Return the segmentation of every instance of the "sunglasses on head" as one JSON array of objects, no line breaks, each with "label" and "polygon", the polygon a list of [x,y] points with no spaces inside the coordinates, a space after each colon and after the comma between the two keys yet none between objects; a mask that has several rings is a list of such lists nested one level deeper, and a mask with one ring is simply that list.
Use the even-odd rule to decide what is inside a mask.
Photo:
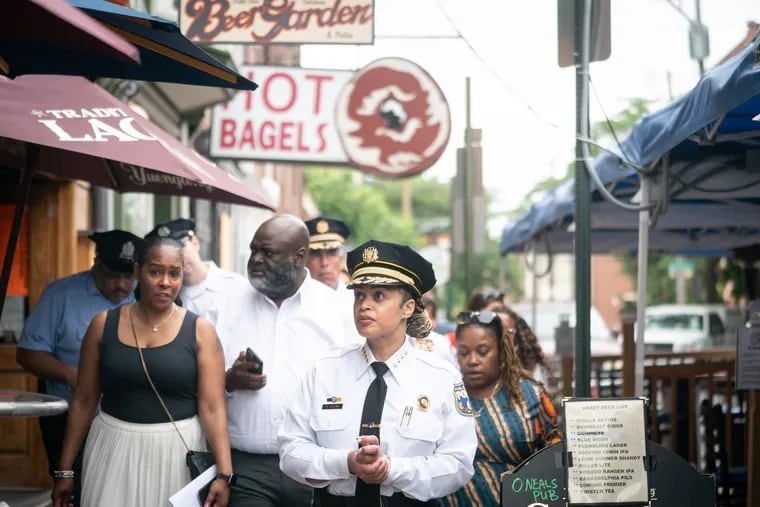
[{"label": "sunglasses on head", "polygon": [[504,297],[504,292],[500,291],[490,290],[485,291],[481,291],[479,294],[481,298],[486,302],[495,301],[495,300],[502,301]]},{"label": "sunglasses on head", "polygon": [[474,323],[478,323],[484,325],[489,325],[495,321],[498,317],[496,313],[491,311],[484,311],[480,312],[476,311],[462,311],[457,316],[456,321],[457,325],[464,325]]}]

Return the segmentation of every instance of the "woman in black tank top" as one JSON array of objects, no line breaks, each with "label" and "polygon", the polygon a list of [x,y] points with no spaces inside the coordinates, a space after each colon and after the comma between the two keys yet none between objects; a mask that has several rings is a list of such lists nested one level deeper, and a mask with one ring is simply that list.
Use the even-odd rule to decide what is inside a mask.
[{"label": "woman in black tank top", "polygon": [[224,392],[224,361],[222,349],[213,326],[207,321],[176,305],[175,300],[181,287],[184,263],[182,245],[175,240],[156,236],[148,239],[140,250],[134,269],[140,295],[138,302],[99,314],[92,320],[82,343],[78,380],[70,409],[61,459],[52,497],[56,507],[68,505],[73,488],[70,470],[77,451],[89,426],[84,458],[81,506],[108,505],[114,507],[138,505],[166,505],[170,497],[191,480],[184,456],[188,449],[203,450],[207,441],[213,453],[219,474],[212,482],[204,505],[226,506],[229,498],[229,482],[232,472]]}]

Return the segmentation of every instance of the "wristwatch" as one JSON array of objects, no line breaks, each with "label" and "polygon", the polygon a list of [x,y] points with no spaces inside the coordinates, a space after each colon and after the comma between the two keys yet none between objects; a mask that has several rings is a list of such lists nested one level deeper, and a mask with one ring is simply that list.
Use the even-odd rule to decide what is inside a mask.
[{"label": "wristwatch", "polygon": [[215,479],[219,479],[223,480],[228,483],[228,485],[232,486],[236,484],[237,478],[237,476],[233,473],[229,474],[229,475],[221,473],[217,473]]}]

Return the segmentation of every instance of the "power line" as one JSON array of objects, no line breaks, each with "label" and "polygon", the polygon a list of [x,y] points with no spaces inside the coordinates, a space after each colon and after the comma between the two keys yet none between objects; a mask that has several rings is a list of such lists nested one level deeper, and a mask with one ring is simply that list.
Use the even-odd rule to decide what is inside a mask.
[{"label": "power line", "polygon": [[588,75],[588,80],[592,91],[597,103],[599,106],[605,119],[607,126],[619,150],[619,154],[616,154],[605,148],[589,140],[581,139],[583,141],[596,146],[606,151],[611,153],[617,157],[628,166],[633,168],[638,174],[646,174],[646,170],[629,161],[628,157],[616,133],[611,121],[608,116],[591,78],[590,72]]},{"label": "power line", "polygon": [[541,115],[525,100],[514,89],[513,90],[503,78],[474,47],[467,37],[463,34],[454,21],[445,9],[441,0],[436,0],[436,4],[460,39],[465,43],[471,52],[481,63],[499,82],[505,90],[509,93],[541,121],[554,128],[562,130],[560,126],[548,120]]}]

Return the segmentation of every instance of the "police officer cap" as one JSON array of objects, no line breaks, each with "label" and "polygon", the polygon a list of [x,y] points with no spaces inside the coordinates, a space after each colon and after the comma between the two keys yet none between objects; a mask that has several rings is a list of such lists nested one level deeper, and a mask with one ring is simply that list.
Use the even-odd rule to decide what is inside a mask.
[{"label": "police officer cap", "polygon": [[350,232],[348,228],[344,222],[338,219],[327,217],[317,217],[305,222],[310,235],[310,249],[314,250],[331,249],[337,248],[343,245]]},{"label": "police officer cap", "polygon": [[105,232],[94,232],[88,236],[95,243],[96,257],[103,264],[115,271],[126,273],[132,272],[137,253],[141,250],[144,242],[143,239],[129,232],[117,229]]},{"label": "police officer cap", "polygon": [[420,296],[434,287],[436,280],[432,264],[408,246],[404,245],[374,240],[370,240],[347,253],[347,264],[351,279],[351,283],[346,287],[351,288],[362,285],[404,285],[410,287],[416,295]]},{"label": "police officer cap", "polygon": [[172,220],[156,225],[153,230],[146,235],[146,239],[156,236],[159,237],[167,237],[179,241],[194,236],[195,224],[193,220],[182,218]]}]

